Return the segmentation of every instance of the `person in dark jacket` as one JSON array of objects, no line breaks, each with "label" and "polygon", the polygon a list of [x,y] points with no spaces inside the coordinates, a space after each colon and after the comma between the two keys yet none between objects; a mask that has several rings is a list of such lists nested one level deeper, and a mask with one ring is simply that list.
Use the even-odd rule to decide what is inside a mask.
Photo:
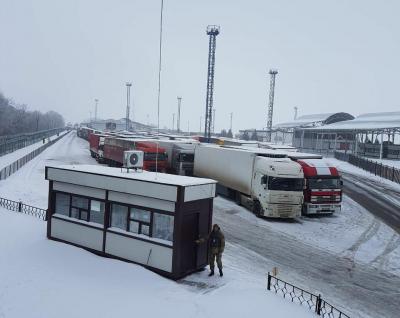
[{"label": "person in dark jacket", "polygon": [[219,273],[221,277],[223,276],[222,265],[222,254],[224,250],[225,244],[225,239],[223,234],[220,228],[217,224],[214,224],[211,232],[207,236],[196,241],[199,244],[207,242],[208,246],[208,252],[210,271],[209,276],[213,276],[214,274],[215,261],[217,262],[218,270],[219,268]]}]

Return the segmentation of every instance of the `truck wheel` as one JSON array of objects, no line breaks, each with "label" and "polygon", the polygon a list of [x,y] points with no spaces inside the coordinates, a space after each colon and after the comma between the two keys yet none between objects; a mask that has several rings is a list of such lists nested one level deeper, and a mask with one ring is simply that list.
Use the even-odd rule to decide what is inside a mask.
[{"label": "truck wheel", "polygon": [[253,207],[253,212],[257,217],[261,217],[261,210],[262,210],[260,202],[256,200],[255,202],[254,200]]}]

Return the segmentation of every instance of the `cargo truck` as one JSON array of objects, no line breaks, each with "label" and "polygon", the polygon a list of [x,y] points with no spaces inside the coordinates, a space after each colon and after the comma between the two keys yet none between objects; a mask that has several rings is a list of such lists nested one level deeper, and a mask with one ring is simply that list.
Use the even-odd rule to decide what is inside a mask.
[{"label": "cargo truck", "polygon": [[143,139],[119,138],[109,137],[105,137],[104,144],[104,162],[111,166],[123,166],[123,160],[124,152],[130,150],[140,150],[144,152],[144,162],[143,169],[148,171],[152,171],[165,172],[167,165],[167,155],[164,148],[157,146],[156,141],[151,141]]},{"label": "cargo truck", "polygon": [[200,143],[196,140],[162,140],[161,138],[158,142],[160,146],[164,148],[167,154],[168,160],[168,165],[167,172],[174,173],[172,174],[191,176],[193,175],[194,153],[195,145]]},{"label": "cargo truck", "polygon": [[251,150],[202,144],[195,147],[194,170],[194,176],[211,178],[218,181],[218,191],[222,194],[224,189],[228,195],[235,198],[238,204],[242,204],[253,211],[256,215],[274,218],[293,218],[301,216],[303,197],[304,174],[301,165],[286,157],[286,155],[272,150],[257,149]]},{"label": "cargo truck", "polygon": [[331,214],[341,211],[342,193],[342,183],[340,175],[336,167],[326,162],[321,155],[317,155],[304,153],[289,152],[288,157],[300,164],[303,169],[305,181],[304,196],[304,202],[302,214],[304,215]]}]

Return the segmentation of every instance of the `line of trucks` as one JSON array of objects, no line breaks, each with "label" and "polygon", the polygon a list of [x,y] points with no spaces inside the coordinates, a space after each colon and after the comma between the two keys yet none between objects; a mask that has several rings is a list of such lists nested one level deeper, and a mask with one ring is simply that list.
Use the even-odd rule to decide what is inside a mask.
[{"label": "line of trucks", "polygon": [[[217,192],[230,198],[254,212],[258,217],[285,218],[294,218],[304,215],[332,214],[340,211],[342,199],[342,181],[337,169],[328,163],[319,155],[296,152],[293,147],[282,146],[264,143],[260,145],[233,139],[219,139],[215,144],[201,143],[201,137],[164,136],[125,134],[114,134],[92,131],[86,134],[92,156],[100,163],[105,163],[112,166],[122,166],[123,152],[129,150],[142,150],[144,154],[144,169],[154,171],[156,155],[158,162],[158,171],[163,172],[209,178],[218,181]],[[78,134],[83,138],[84,134],[78,130]]]}]

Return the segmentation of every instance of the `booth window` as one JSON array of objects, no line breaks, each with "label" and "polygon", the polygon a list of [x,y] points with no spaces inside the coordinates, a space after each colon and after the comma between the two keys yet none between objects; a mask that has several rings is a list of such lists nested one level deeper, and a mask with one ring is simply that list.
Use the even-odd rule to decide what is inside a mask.
[{"label": "booth window", "polygon": [[149,211],[136,208],[131,208],[130,211],[130,216],[129,227],[128,231],[139,234],[150,236],[151,213],[150,211]]},{"label": "booth window", "polygon": [[82,220],[89,221],[89,211],[88,206],[89,204],[89,200],[85,198],[76,196],[72,196],[71,205],[71,217],[76,218]]},{"label": "booth window", "polygon": [[116,227],[121,229],[123,230],[127,230],[128,209],[128,208],[129,207],[116,204],[112,204],[111,224],[112,227]]},{"label": "booth window", "polygon": [[65,194],[61,193],[56,193],[56,200],[55,209],[55,213],[67,216],[69,216],[70,204],[70,195]]},{"label": "booth window", "polygon": [[173,241],[173,231],[174,217],[172,216],[158,213],[154,213],[153,218],[153,237],[165,240],[172,241]]},{"label": "booth window", "polygon": [[174,216],[153,212],[144,209],[116,204],[112,204],[111,215],[111,227],[115,227],[133,233],[140,234],[169,241],[173,241],[173,232]]},{"label": "booth window", "polygon": [[93,222],[101,224],[104,224],[104,216],[105,206],[104,202],[93,200],[91,200],[90,205],[90,221]]},{"label": "booth window", "polygon": [[55,213],[86,221],[95,222],[95,223],[104,224],[104,214],[105,206],[104,202],[99,201],[95,200],[90,200],[87,198],[82,197],[63,193],[56,193]]}]

